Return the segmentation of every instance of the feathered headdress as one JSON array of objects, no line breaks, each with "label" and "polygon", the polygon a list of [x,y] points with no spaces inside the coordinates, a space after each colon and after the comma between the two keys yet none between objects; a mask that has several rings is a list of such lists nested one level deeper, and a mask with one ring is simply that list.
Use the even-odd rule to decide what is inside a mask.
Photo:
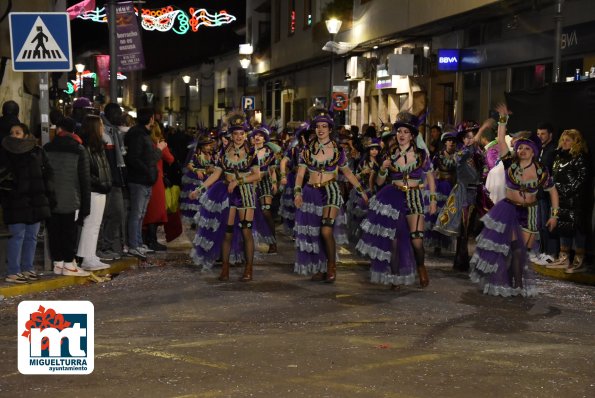
[{"label": "feathered headdress", "polygon": [[244,113],[240,111],[233,111],[227,115],[227,126],[228,124],[227,131],[229,133],[234,133],[232,132],[240,130],[244,132],[246,131],[246,117]]},{"label": "feathered headdress", "polygon": [[308,112],[309,117],[311,126],[315,126],[319,122],[324,122],[328,123],[331,129],[334,125],[333,113],[329,110],[322,107],[311,107]]}]

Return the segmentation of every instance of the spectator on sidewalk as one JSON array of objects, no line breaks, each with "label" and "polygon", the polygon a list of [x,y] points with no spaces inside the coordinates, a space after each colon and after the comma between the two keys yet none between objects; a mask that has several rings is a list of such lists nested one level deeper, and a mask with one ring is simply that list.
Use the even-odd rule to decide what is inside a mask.
[{"label": "spectator on sidewalk", "polygon": [[137,120],[137,124],[126,133],[124,140],[127,151],[125,158],[126,165],[128,172],[128,185],[130,197],[130,209],[128,217],[128,240],[129,248],[128,253],[142,259],[146,258],[146,251],[143,247],[142,230],[142,225],[151,193],[151,189],[158,176],[157,163],[161,156],[161,150],[154,147],[150,137],[150,129],[154,122],[154,111],[150,108],[139,109]]},{"label": "spectator on sidewalk", "polygon": [[9,137],[12,126],[16,125],[20,123],[18,116],[20,111],[19,106],[14,100],[9,100],[4,102],[2,106],[2,115],[0,118],[0,140],[7,136]]},{"label": "spectator on sidewalk", "polygon": [[58,123],[56,135],[53,141],[44,146],[54,173],[54,184],[56,196],[56,206],[52,208],[52,214],[47,223],[47,228],[49,235],[49,243],[54,273],[59,275],[82,276],[88,276],[90,273],[78,267],[74,258],[77,241],[77,220],[80,224],[90,212],[90,173],[89,158],[87,152],[82,145],[82,139],[74,133],[76,122],[71,118],[66,117]]},{"label": "spectator on sidewalk", "polygon": [[[543,190],[539,190],[537,195],[538,201],[538,225],[540,225],[540,253],[535,260],[535,264],[544,265],[553,264],[556,256],[559,251],[559,239],[546,228],[545,225],[551,211],[551,203],[548,195]],[[542,144],[542,148],[539,156],[539,160],[547,169],[552,176],[556,145],[554,138],[554,131],[553,126],[549,123],[543,123],[537,129],[537,134]]]},{"label": "spectator on sidewalk", "polygon": [[160,150],[161,156],[157,163],[157,167],[158,173],[157,178],[151,189],[151,194],[146,213],[143,220],[143,225],[145,232],[144,236],[146,237],[145,241],[148,248],[154,251],[166,251],[167,247],[157,242],[157,230],[158,226],[167,223],[168,219],[166,208],[165,190],[163,168],[163,163],[165,162],[170,165],[174,162],[174,157],[170,152],[167,144],[163,136],[159,125],[156,122],[151,128],[151,140],[156,148]]},{"label": "spectator on sidewalk", "polygon": [[[587,145],[581,133],[575,129],[564,130],[560,138],[553,165],[553,179],[560,196],[558,227],[557,231],[560,238],[560,252],[558,261],[546,266],[550,268],[565,268],[565,273],[575,273],[587,271],[584,265],[587,227],[586,205],[585,201],[588,196],[587,187],[589,179],[589,171],[587,157],[588,150]],[[571,262],[571,250],[575,252]]]},{"label": "spectator on sidewalk", "polygon": [[75,133],[84,139],[82,129],[82,123],[85,117],[86,116],[95,112],[92,102],[86,97],[79,97],[73,101],[72,108],[72,117],[76,122]]},{"label": "spectator on sidewalk", "polygon": [[119,128],[122,122],[122,111],[119,105],[111,103],[106,105],[102,119],[104,126],[105,153],[110,167],[112,182],[112,188],[108,194],[102,224],[98,246],[100,250],[98,254],[99,258],[107,261],[120,259],[123,251],[124,236],[122,226],[122,221],[126,216],[123,195],[123,189],[125,185],[125,179],[126,169],[124,160],[125,150],[122,137]]},{"label": "spectator on sidewalk", "polygon": [[39,275],[34,271],[34,263],[37,239],[41,221],[50,217],[50,205],[55,204],[52,171],[44,150],[36,144],[36,139],[31,135],[27,126],[19,123],[13,126],[10,131],[10,135],[2,139],[2,146],[0,154],[0,169],[10,175],[5,181],[2,191],[1,199],[5,222],[8,226],[9,232],[13,235],[9,238],[7,251],[8,271],[5,281],[11,283],[25,283],[39,279]]},{"label": "spectator on sidewalk", "polygon": [[89,156],[91,188],[90,203],[90,212],[88,216],[83,219],[83,226],[79,240],[77,256],[83,259],[82,264],[82,268],[89,271],[99,270],[109,268],[109,265],[100,261],[96,254],[99,233],[107,196],[112,187],[111,172],[105,153],[103,137],[104,133],[104,129],[102,121],[100,117],[95,115],[87,115],[83,121],[82,128],[85,137],[84,146]]}]

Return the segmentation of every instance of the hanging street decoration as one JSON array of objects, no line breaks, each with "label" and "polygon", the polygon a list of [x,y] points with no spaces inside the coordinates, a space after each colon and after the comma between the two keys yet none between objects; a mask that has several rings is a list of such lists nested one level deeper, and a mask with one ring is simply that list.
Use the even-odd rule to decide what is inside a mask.
[{"label": "hanging street decoration", "polygon": [[[65,84],[67,84],[67,89],[63,90],[65,93],[70,95],[73,94],[82,88],[81,84],[84,78],[90,78],[94,79],[94,86],[97,86],[98,83],[97,78],[98,80],[97,74],[88,70],[85,70],[80,77],[75,80],[71,80]],[[127,80],[127,77],[121,73],[117,71],[117,80]]]},{"label": "hanging street decoration", "polygon": [[[167,6],[160,9],[142,9],[142,17],[141,26],[148,31],[156,31],[163,32],[172,31],[180,35],[188,33],[189,31],[196,32],[201,26],[208,27],[219,27],[234,22],[237,18],[224,10],[211,14],[204,8],[195,9],[191,7],[187,12],[180,9],[176,9],[172,6]],[[107,23],[107,16],[105,7],[98,7],[93,10],[84,12],[77,17],[84,20],[90,20],[94,22]],[[138,15],[138,9],[135,7],[135,14]]]}]

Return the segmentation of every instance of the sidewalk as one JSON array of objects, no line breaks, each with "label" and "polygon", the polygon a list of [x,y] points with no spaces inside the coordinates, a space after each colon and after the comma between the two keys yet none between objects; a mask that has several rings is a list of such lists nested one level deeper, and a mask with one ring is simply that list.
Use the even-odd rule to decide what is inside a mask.
[{"label": "sidewalk", "polygon": [[[80,285],[94,282],[91,277],[83,277],[56,275],[51,271],[46,271],[40,272],[41,276],[39,280],[24,284],[12,284],[4,282],[0,286],[0,298],[17,296],[49,291],[79,284]],[[100,276],[104,276],[108,274],[116,274],[125,270],[138,263],[138,259],[131,257],[125,257],[110,263],[111,268],[93,272],[94,275]]]},{"label": "sidewalk", "polygon": [[531,264],[533,270],[539,274],[555,279],[582,284],[589,285],[595,285],[595,273],[593,273],[593,267],[587,272],[580,273],[566,274],[563,269],[549,269],[544,266],[539,265],[535,264]]},{"label": "sidewalk", "polygon": [[[41,278],[37,281],[24,284],[12,284],[0,281],[0,299],[7,297],[11,297],[36,293],[54,290],[75,285],[81,285],[89,283],[96,283],[92,277],[81,277],[57,275],[53,274],[52,270],[40,272]],[[132,267],[139,266],[140,260],[134,257],[122,257],[121,259],[110,262],[111,268],[93,272],[94,275],[101,277],[110,274],[118,274]],[[167,254],[186,252],[190,250],[191,244],[183,233],[179,238],[171,242],[167,243],[168,252],[158,253],[154,256],[149,255],[149,261],[153,258],[158,259],[167,258]]]}]

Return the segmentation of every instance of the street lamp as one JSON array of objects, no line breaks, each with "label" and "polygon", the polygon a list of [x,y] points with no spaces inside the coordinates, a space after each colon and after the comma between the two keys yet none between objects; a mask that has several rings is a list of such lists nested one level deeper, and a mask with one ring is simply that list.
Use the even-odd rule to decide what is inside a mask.
[{"label": "street lamp", "polygon": [[189,100],[189,85],[191,78],[189,75],[184,75],[182,78],[186,86],[185,97],[185,112],[184,127],[187,131],[188,127],[188,120]]},{"label": "street lamp", "polygon": [[239,61],[243,69],[247,69],[250,65],[251,61],[251,56],[253,53],[253,48],[251,44],[240,44],[239,47],[239,53],[241,57]]},{"label": "street lamp", "polygon": [[144,83],[142,83],[141,86],[142,95],[143,99],[143,106],[147,106],[148,104],[148,99],[147,95],[148,85]]},{"label": "street lamp", "polygon": [[250,58],[241,58],[239,62],[240,62],[241,66],[243,69],[247,69],[250,65],[251,61]]},{"label": "street lamp", "polygon": [[[335,36],[339,31],[342,24],[341,20],[334,18],[325,21],[327,29],[330,35],[331,39],[331,44],[335,43],[334,42]],[[331,105],[332,100],[333,80],[334,55],[334,49],[335,48],[331,47],[330,75],[329,88],[329,95],[328,97],[329,101],[328,105]]]},{"label": "street lamp", "polygon": [[85,65],[80,63],[75,65],[75,68],[77,72],[78,80],[79,84],[78,91],[79,91],[78,96],[80,97],[82,94],[82,75],[85,69]]}]

